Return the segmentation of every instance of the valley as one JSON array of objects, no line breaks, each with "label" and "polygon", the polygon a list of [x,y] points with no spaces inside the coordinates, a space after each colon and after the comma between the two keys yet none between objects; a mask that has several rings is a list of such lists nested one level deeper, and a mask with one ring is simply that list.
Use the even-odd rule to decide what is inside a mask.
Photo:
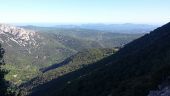
[{"label": "valley", "polygon": [[[87,96],[91,95],[98,96],[105,96],[109,94],[113,94],[116,96],[120,96],[120,93],[128,96],[134,96],[131,94],[139,94],[132,86],[134,86],[141,89],[141,96],[147,95],[149,90],[153,90],[153,88],[159,84],[162,74],[154,76],[160,71],[167,72],[169,70],[164,70],[164,66],[159,64],[159,60],[162,61],[161,58],[165,58],[165,67],[166,65],[166,61],[169,60],[168,57],[160,57],[165,55],[158,56],[154,54],[160,53],[159,49],[167,52],[164,46],[168,47],[168,43],[163,43],[164,40],[161,38],[168,39],[168,28],[169,24],[154,30],[149,33],[138,33],[134,34],[130,33],[116,33],[108,31],[90,29],[72,28],[55,28],[31,26],[31,27],[26,26],[18,27],[10,25],[2,24],[0,26],[0,35],[2,47],[6,50],[5,56],[4,58],[6,62],[5,69],[10,70],[5,78],[14,85],[13,90],[20,96],[65,96],[75,96],[77,93],[80,96]],[[129,90],[123,91],[121,89],[128,86],[131,87]],[[143,81],[145,79],[147,83],[141,87],[140,87]],[[156,42],[162,45],[161,46],[157,46]],[[160,66],[161,70],[155,66]],[[151,52],[152,49],[152,55],[147,52]],[[131,93],[131,89],[132,91],[138,93]],[[154,45],[157,50],[153,49]],[[150,74],[150,70],[155,70],[153,71]],[[160,32],[164,32],[161,36]],[[87,88],[87,84],[91,88]],[[115,86],[120,86],[118,88]],[[46,92],[47,89],[49,93]],[[97,91],[90,91],[95,90]]]},{"label": "valley", "polygon": [[0,96],[170,96],[170,15],[169,8],[170,0],[1,0],[0,5]]},{"label": "valley", "polygon": [[1,24],[0,27],[0,42],[5,49],[6,51],[4,59],[5,59],[6,63],[5,67],[9,70],[10,70],[8,76],[7,74],[6,79],[15,84],[19,85],[24,82],[26,82],[31,79],[42,73],[40,69],[59,63],[63,61],[67,58],[75,54],[80,51],[87,49],[102,48],[107,48],[111,49],[115,47],[121,47],[131,41],[143,35],[143,33],[139,34],[121,33],[114,33],[107,31],[101,31],[89,29],[80,29],[78,28],[64,29],[52,27],[53,28],[45,27],[40,27],[32,26],[31,28],[27,26],[23,27],[24,28],[5,24]]}]

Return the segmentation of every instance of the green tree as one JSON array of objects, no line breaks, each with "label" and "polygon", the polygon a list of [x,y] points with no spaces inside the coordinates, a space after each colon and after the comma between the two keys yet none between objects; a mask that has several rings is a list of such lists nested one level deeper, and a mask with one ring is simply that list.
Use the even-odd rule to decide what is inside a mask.
[{"label": "green tree", "polygon": [[2,64],[3,66],[5,64],[3,59],[3,55],[5,52],[3,48],[1,48],[1,43],[0,46],[0,96],[7,96],[7,90],[8,86],[7,83],[4,78],[5,74],[7,74],[7,71],[6,70],[2,68]]}]

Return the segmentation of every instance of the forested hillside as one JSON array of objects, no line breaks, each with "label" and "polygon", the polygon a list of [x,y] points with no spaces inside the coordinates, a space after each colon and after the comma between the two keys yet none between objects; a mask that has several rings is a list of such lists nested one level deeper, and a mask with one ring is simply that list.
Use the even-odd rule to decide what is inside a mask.
[{"label": "forested hillside", "polygon": [[170,0],[0,0],[0,96],[170,96],[170,16]]},{"label": "forested hillside", "polygon": [[[24,91],[32,92],[37,91],[42,91],[42,89],[44,90],[49,87],[48,86],[41,88],[40,88],[42,84],[45,84],[52,80],[54,81],[59,78],[74,71],[78,70],[82,68],[85,68],[90,65],[97,61],[102,59],[113,54],[118,50],[116,49],[85,49],[87,50],[83,50],[72,56],[68,58],[62,62],[58,64],[55,64],[49,67],[42,69],[43,73],[30,81],[22,85],[21,88],[25,89]],[[60,85],[57,85],[61,87],[75,78],[75,77],[87,74],[87,73],[91,71],[88,71],[93,69],[86,69],[88,70],[84,70],[84,72],[81,72],[76,75],[72,76],[71,77],[66,79],[61,82],[60,81]]]},{"label": "forested hillside", "polygon": [[[47,85],[49,90],[47,91],[49,92],[39,91],[37,93],[42,96],[48,96],[50,93],[50,96],[145,96],[149,94],[149,91],[157,88],[159,84],[168,79],[169,74],[170,76],[169,66],[170,58],[169,54],[170,50],[170,43],[167,41],[170,41],[170,23],[167,24],[136,40],[128,44],[118,51],[117,53],[106,58],[91,65],[96,65],[96,66],[95,70],[90,70],[90,74],[89,72],[88,75],[83,75],[78,77],[74,80],[70,82],[59,92],[57,86],[57,79],[56,82],[52,81],[46,84]],[[71,74],[73,75],[78,73],[76,71],[65,75],[65,77],[69,76]],[[87,69],[83,68],[78,70],[80,72]],[[33,92],[35,93],[31,96],[35,96],[36,92]],[[43,86],[39,88],[43,88],[45,85]],[[90,68],[90,66],[87,67]],[[48,84],[50,85],[49,87]]]},{"label": "forested hillside", "polygon": [[90,74],[86,76],[78,78],[78,79],[65,86],[65,88],[59,93],[55,93],[50,96],[73,96],[77,95],[82,96],[105,96],[109,95],[118,96],[145,96],[149,94],[149,91],[157,88],[159,84],[160,84],[167,79],[170,74],[170,67],[169,63],[170,57],[169,53],[170,51],[170,43],[168,42],[170,39],[170,23],[167,24],[140,38],[128,44],[118,52],[114,55],[109,57],[102,62],[97,63],[104,64],[106,65],[94,71]]},{"label": "forested hillside", "polygon": [[20,84],[29,80],[41,73],[39,70],[42,68],[47,67],[60,62],[82,50],[87,49],[102,48],[106,48],[121,47],[131,41],[143,35],[144,34],[128,34],[110,33],[106,31],[105,32],[96,30],[80,29],[60,29],[44,27],[35,27],[35,29],[29,30],[32,28],[25,29],[18,27],[10,25],[4,24],[0,24],[0,43],[2,43],[2,45],[6,50],[5,56],[4,58],[6,62],[6,63],[5,67],[10,71],[5,78],[11,82],[12,82],[19,85]]},{"label": "forested hillside", "polygon": [[45,35],[31,30],[27,30],[17,27],[9,25],[3,24],[1,24],[0,27],[0,41],[2,44],[2,45],[6,50],[6,54],[5,52],[4,58],[6,62],[6,65],[5,65],[8,70],[10,70],[9,74],[6,77],[6,79],[11,81],[14,83],[19,84],[26,81],[35,76],[39,73],[39,68],[42,68],[63,60],[71,55],[76,53],[76,51],[72,49],[66,48],[65,46],[58,42],[56,40]]}]

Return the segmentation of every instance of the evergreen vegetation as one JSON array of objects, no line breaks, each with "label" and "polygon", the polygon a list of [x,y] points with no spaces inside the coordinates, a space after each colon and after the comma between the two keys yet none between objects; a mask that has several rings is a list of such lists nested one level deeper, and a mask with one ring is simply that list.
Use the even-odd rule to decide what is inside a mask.
[{"label": "evergreen vegetation", "polygon": [[5,49],[1,48],[1,43],[0,45],[0,96],[6,96],[7,94],[7,83],[4,78],[5,74],[7,73],[5,69],[2,68],[2,67],[4,64],[3,56],[4,52],[4,50]]},{"label": "evergreen vegetation", "polygon": [[[35,78],[28,82],[22,85],[21,88],[24,88],[24,90],[31,91],[39,90],[39,86],[41,86],[43,84],[47,83],[52,80],[56,80],[56,79],[61,77],[65,75],[80,69],[82,68],[86,68],[89,65],[93,64],[93,63],[98,61],[99,60],[115,53],[117,51],[114,49],[86,49],[68,58],[62,62],[58,64],[55,64],[42,70],[44,73],[40,75],[39,75]],[[76,75],[69,78],[67,78],[59,83],[61,87],[71,80],[75,78]],[[84,75],[89,72],[90,72],[88,68],[87,70],[86,70],[82,73],[76,74],[79,76]],[[41,92],[41,87],[40,90]]]},{"label": "evergreen vegetation", "polygon": [[103,62],[99,62],[97,63],[104,64],[105,64],[105,66],[98,69],[83,77],[78,78],[69,84],[68,83],[62,91],[53,93],[54,94],[50,96],[106,96],[146,96],[148,95],[150,90],[156,89],[158,85],[162,83],[163,81],[167,80],[170,75],[170,42],[169,44],[170,38],[170,23],[169,23],[161,27],[146,35],[141,38],[134,41],[133,42],[128,44],[118,52],[114,55],[111,56],[106,59],[103,60]]},{"label": "evergreen vegetation", "polygon": [[[71,72],[36,88],[40,90],[35,90],[31,96],[88,96],[147,96],[150,90],[153,90],[157,88],[159,84],[160,84],[165,80],[167,80],[170,75],[170,42],[169,44],[170,38],[170,23],[167,24],[140,38],[126,45],[113,55],[107,57],[95,63],[88,65],[88,66],[75,71]],[[66,83],[61,85],[60,84],[66,81],[68,80],[70,81]]]},{"label": "evergreen vegetation", "polygon": [[[29,94],[31,96],[113,96],[143,96],[148,94],[149,90],[156,88],[157,85],[169,75],[169,68],[167,63],[170,58],[168,54],[170,49],[168,43],[163,43],[168,40],[169,33],[166,33],[170,30],[164,25],[163,28],[159,28],[149,34],[128,44],[127,43],[143,35],[144,34],[125,34],[113,33],[95,30],[83,29],[49,29],[42,29],[40,34],[43,38],[37,40],[40,45],[39,49],[32,48],[32,46],[21,47],[18,45],[16,45],[12,42],[8,42],[13,46],[12,48],[6,43],[4,43],[6,49],[8,50],[5,58],[8,64],[4,67],[11,71],[5,78],[14,84],[19,85],[20,92],[15,85],[11,86],[8,90],[2,89],[6,95],[13,93],[20,96],[25,96]],[[4,77],[7,71],[6,71],[0,66],[3,79],[1,80],[3,84],[12,85],[5,82]],[[27,53],[24,48],[31,48],[32,53]],[[119,52],[115,52],[118,50],[113,47],[121,48]],[[156,45],[155,41],[160,44],[161,45]],[[161,34],[160,35],[160,31],[165,33]],[[1,39],[4,39],[3,35]],[[23,84],[23,82],[27,82]],[[36,30],[40,31],[39,29]]]},{"label": "evergreen vegetation", "polygon": [[32,45],[22,46],[19,45],[15,42],[7,38],[14,38],[7,35],[0,35],[0,37],[2,40],[3,45],[6,51],[6,54],[4,58],[6,62],[6,66],[5,64],[6,69],[10,70],[9,75],[8,73],[5,77],[7,81],[8,80],[13,83],[19,85],[25,82],[26,82],[40,74],[41,74],[41,70],[40,72],[39,69],[50,66],[54,64],[59,63],[67,58],[80,51],[87,49],[103,48],[107,48],[120,47],[137,38],[143,35],[144,34],[129,34],[111,33],[107,31],[103,31],[84,29],[63,29],[49,28],[43,27],[42,29],[38,27],[37,32],[38,30],[38,34],[41,38],[36,37],[34,38],[37,43],[39,46],[38,48],[34,48]]},{"label": "evergreen vegetation", "polygon": [[8,83],[5,79],[5,75],[9,72],[4,68],[5,63],[3,57],[3,56],[5,52],[6,51],[2,48],[1,47],[1,43],[0,46],[0,96],[14,96],[16,92],[14,92],[12,88],[9,83],[9,81]]}]

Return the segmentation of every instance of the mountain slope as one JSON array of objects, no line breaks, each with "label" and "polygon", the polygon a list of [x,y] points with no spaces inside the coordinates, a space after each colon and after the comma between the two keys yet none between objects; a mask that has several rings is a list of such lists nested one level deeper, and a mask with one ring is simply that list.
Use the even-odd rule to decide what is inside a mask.
[{"label": "mountain slope", "polygon": [[[57,91],[57,87],[55,87],[57,83],[52,82],[51,86],[49,86],[49,90],[45,90],[49,92],[46,94],[42,90],[41,96],[48,96],[47,94],[51,96],[145,96],[149,94],[149,91],[154,89],[166,79],[170,74],[170,42],[169,44],[170,38],[170,23],[167,24],[136,40],[128,44],[121,49],[117,53],[102,60],[96,63],[92,64],[93,65],[97,65],[95,70],[92,71],[87,75],[79,77],[68,84],[59,92]],[[79,70],[84,70],[84,68],[83,68]],[[73,73],[71,74],[75,74],[77,73]]]},{"label": "mountain slope", "polygon": [[8,70],[11,70],[9,74],[8,74],[6,78],[11,81],[15,83],[20,83],[27,80],[38,73],[39,68],[42,68],[50,65],[54,63],[59,62],[71,55],[75,53],[76,51],[72,49],[68,48],[67,48],[63,45],[55,40],[55,39],[48,37],[48,36],[34,31],[26,30],[25,29],[9,25],[4,24],[0,24],[0,41],[5,49],[6,50],[5,59],[7,64],[6,65],[6,66]]},{"label": "mountain slope", "polygon": [[129,44],[128,44],[113,56],[109,57],[110,60],[105,61],[106,66],[88,75],[77,80],[65,87],[66,88],[61,91],[61,94],[56,93],[54,94],[59,94],[56,96],[74,96],[78,94],[80,96],[108,96],[106,95],[113,96],[145,96],[150,93],[148,91],[155,88],[170,75],[170,54],[169,56],[170,50],[170,43],[168,42],[170,39],[170,23],[169,23],[165,25],[144,36],[141,38],[136,40]]},{"label": "mountain slope", "polygon": [[[53,64],[53,65],[46,68],[43,68],[42,70],[44,73],[51,70],[55,69],[61,66],[70,65],[68,66],[72,65],[73,66],[72,68],[76,69],[77,66],[78,67],[82,68],[79,66],[88,66],[86,65],[93,63],[91,62],[96,62],[101,59],[110,55],[116,52],[116,50],[119,50],[117,49],[112,48],[114,49],[108,49],[104,48],[106,49],[103,48],[99,49],[95,48],[97,49],[89,49],[83,50],[70,57],[66,59],[62,62],[59,64]],[[78,69],[80,68],[77,68]]]},{"label": "mountain slope", "polygon": [[[58,64],[55,64],[49,67],[45,68],[42,70],[44,73],[40,75],[28,82],[22,85],[22,88],[26,89],[28,91],[35,91],[35,90],[39,91],[40,90],[41,92],[41,89],[39,89],[39,85],[41,86],[41,85],[46,83],[50,81],[50,80],[54,80],[63,76],[64,75],[79,69],[84,68],[89,65],[93,64],[93,63],[98,61],[99,60],[115,53],[116,51],[116,49],[86,49],[88,50],[84,50],[68,58],[62,62]],[[68,81],[67,79],[64,80],[68,82],[73,79],[69,78],[68,77]],[[86,70],[86,73],[90,72]],[[30,89],[34,88],[33,89],[33,90]],[[37,86],[38,88],[36,88]]]},{"label": "mountain slope", "polygon": [[[11,63],[25,63],[25,64],[29,63],[18,59],[22,59],[22,57],[25,57],[25,59],[29,59],[31,61],[29,65],[33,65],[39,67],[47,66],[45,61],[48,59],[53,59],[48,57],[50,57],[49,54],[53,55],[54,55],[55,52],[55,56],[59,54],[69,53],[69,52],[73,51],[73,50],[66,48],[62,44],[43,34],[41,34],[37,32],[32,31],[23,29],[18,27],[16,27],[9,25],[1,24],[0,27],[0,40],[7,51],[6,59],[8,59],[7,62]],[[9,58],[13,58],[14,60],[13,60]],[[52,52],[54,53],[52,54],[51,52]],[[51,60],[51,61],[55,62],[52,60]],[[42,63],[41,64],[41,65],[38,64]],[[20,58],[15,58],[18,57]],[[56,62],[57,58],[55,61]],[[53,50],[51,51],[49,50]],[[15,60],[15,62],[13,61]],[[14,55],[16,56],[13,56]]]}]

